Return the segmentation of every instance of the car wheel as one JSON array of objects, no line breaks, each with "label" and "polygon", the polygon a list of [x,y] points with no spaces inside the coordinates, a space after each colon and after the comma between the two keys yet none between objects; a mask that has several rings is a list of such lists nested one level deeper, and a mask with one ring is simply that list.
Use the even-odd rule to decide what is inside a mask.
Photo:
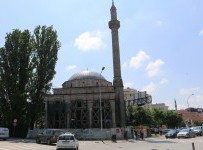
[{"label": "car wheel", "polygon": [[8,139],[5,138],[2,140],[6,141]]},{"label": "car wheel", "polygon": [[47,140],[47,144],[50,145],[51,145],[51,141],[49,140]]},{"label": "car wheel", "polygon": [[39,144],[40,144],[40,140],[38,139],[36,139],[36,143]]}]

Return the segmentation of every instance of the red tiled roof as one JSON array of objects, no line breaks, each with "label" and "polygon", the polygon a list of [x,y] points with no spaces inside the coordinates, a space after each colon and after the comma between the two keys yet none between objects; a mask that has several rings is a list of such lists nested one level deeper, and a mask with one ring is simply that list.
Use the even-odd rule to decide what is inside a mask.
[{"label": "red tiled roof", "polygon": [[194,121],[203,121],[203,114],[198,114],[194,112],[190,112],[186,110],[178,110],[178,114],[181,114],[183,118],[184,121],[188,121],[190,119]]}]

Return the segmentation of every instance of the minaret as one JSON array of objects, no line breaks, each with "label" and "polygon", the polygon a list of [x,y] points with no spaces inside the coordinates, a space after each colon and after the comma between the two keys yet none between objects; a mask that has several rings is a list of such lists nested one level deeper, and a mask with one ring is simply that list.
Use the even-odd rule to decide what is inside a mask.
[{"label": "minaret", "polygon": [[116,98],[115,104],[116,122],[116,126],[125,127],[125,113],[126,115],[125,109],[124,96],[123,87],[123,83],[121,75],[120,55],[119,44],[119,39],[118,30],[120,27],[120,22],[121,21],[117,20],[117,13],[116,8],[114,4],[114,1],[112,1],[112,6],[110,10],[111,12],[111,21],[109,21],[109,28],[111,29],[112,33],[112,40],[113,58],[113,65],[114,75],[113,84],[115,92],[115,100]]},{"label": "minaret", "polygon": [[175,110],[177,113],[177,106],[176,99],[174,99],[175,106]]}]

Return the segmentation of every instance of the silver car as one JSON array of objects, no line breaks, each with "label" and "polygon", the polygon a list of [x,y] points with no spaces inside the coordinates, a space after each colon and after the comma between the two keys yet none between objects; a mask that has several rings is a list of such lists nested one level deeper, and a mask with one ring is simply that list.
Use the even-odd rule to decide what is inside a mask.
[{"label": "silver car", "polygon": [[197,126],[190,128],[193,129],[196,135],[199,136],[197,135],[202,136],[203,134],[203,127],[201,126]]},{"label": "silver car", "polygon": [[189,128],[185,129],[183,129],[177,134],[177,138],[189,138],[193,137],[194,138],[196,136],[194,130]]}]

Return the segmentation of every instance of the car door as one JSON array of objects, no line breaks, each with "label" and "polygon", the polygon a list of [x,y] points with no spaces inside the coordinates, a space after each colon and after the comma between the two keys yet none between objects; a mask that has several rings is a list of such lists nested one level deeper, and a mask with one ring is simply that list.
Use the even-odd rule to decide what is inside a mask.
[{"label": "car door", "polygon": [[40,134],[39,135],[39,141],[42,141],[43,143],[44,139],[44,138],[46,134],[46,130],[45,130]]},{"label": "car door", "polygon": [[45,137],[45,141],[43,142],[48,142],[46,141],[50,140],[50,138],[53,134],[53,130],[47,130]]}]

